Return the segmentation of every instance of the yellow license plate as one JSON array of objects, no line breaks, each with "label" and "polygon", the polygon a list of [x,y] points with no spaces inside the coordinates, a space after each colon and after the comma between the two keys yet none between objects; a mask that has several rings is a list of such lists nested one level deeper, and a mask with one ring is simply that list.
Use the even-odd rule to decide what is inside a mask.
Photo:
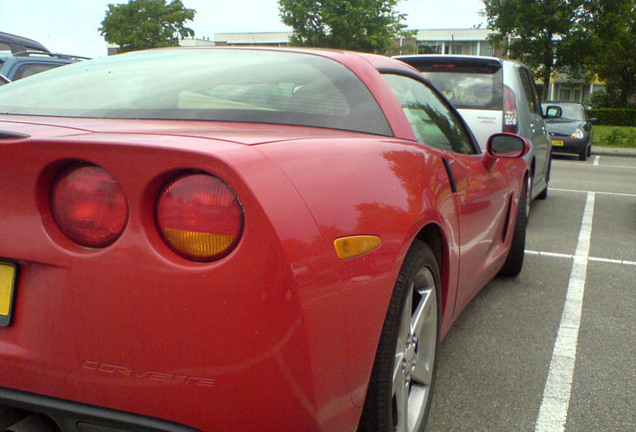
[{"label": "yellow license plate", "polygon": [[552,145],[555,146],[564,146],[564,142],[560,140],[552,140]]},{"label": "yellow license plate", "polygon": [[15,294],[16,268],[15,264],[0,263],[0,326],[10,326],[13,309],[13,302]]}]

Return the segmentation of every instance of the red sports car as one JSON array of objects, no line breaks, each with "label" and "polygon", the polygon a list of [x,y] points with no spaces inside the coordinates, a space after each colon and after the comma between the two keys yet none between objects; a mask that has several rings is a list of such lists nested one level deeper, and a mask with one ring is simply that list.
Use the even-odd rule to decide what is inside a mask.
[{"label": "red sports car", "polygon": [[470,299],[496,274],[515,275],[522,269],[525,237],[525,140],[512,134],[494,134],[484,155],[456,111],[417,71],[399,61],[376,55],[321,50],[197,48],[146,51],[81,62],[0,87],[0,431],[123,432],[142,431],[422,431],[430,404],[438,343]]}]

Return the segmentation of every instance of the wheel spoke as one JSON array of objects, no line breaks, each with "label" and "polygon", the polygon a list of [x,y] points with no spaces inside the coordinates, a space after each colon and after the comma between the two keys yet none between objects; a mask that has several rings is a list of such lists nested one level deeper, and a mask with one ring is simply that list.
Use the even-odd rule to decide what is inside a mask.
[{"label": "wheel spoke", "polygon": [[395,403],[397,411],[397,423],[396,432],[408,432],[409,398],[409,387],[406,382],[403,381],[395,390]]},{"label": "wheel spoke", "polygon": [[410,320],[410,330],[412,334],[419,338],[422,333],[426,329],[427,325],[433,324],[434,327],[437,323],[431,321],[436,320],[437,304],[434,282],[432,276],[428,270],[426,270],[426,274],[421,276],[426,280],[422,281],[422,286],[417,287],[420,298],[417,307]]},{"label": "wheel spoke", "polygon": [[396,353],[393,372],[392,391],[393,395],[396,395],[400,387],[404,385],[406,378],[404,371],[403,364],[404,356],[404,352]]},{"label": "wheel spoke", "polygon": [[406,342],[411,335],[411,324],[412,316],[411,316],[413,305],[413,301],[414,295],[412,285],[408,290],[403,309],[402,313],[403,315],[401,319],[400,325],[399,336],[404,338]]},{"label": "wheel spoke", "polygon": [[415,367],[411,374],[411,379],[415,382],[419,384],[424,386],[429,387],[432,381],[433,363],[433,359],[431,358],[435,354],[427,353],[426,355],[422,355],[418,352],[418,359],[416,363]]},{"label": "wheel spoke", "polygon": [[419,431],[423,422],[427,398],[429,397],[429,388],[422,385],[412,384],[409,395],[409,408],[408,431]]}]

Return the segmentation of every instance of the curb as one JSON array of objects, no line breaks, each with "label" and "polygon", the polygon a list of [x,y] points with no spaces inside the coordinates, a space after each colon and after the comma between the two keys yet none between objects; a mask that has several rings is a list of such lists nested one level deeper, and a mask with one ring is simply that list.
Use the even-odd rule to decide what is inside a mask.
[{"label": "curb", "polygon": [[636,157],[636,148],[628,148],[610,147],[592,146],[591,151],[592,155],[618,156]]}]

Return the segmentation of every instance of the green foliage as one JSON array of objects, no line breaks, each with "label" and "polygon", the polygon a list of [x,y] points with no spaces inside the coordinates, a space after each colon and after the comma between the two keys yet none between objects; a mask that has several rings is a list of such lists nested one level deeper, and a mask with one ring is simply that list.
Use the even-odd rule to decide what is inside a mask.
[{"label": "green foliage", "polygon": [[602,80],[606,82],[606,94],[603,102],[606,107],[626,107],[636,99],[636,3],[632,0],[586,0],[585,7],[587,12],[584,23],[590,34],[589,52],[584,60],[591,72],[595,74]]},{"label": "green foliage", "polygon": [[[571,54],[586,47],[584,38],[587,36],[581,25],[583,0],[483,0],[485,7],[484,15],[486,16],[489,28],[495,31],[489,38],[495,46],[508,50],[511,58],[518,59],[534,70],[545,84],[543,98],[547,99],[548,86],[553,72],[557,70],[566,70],[577,73],[581,62]],[[557,39],[567,40],[566,44],[560,44]]]},{"label": "green foliage", "polygon": [[484,14],[487,18],[489,28],[496,32],[490,39],[497,46],[509,50],[511,57],[519,59],[535,70],[545,83],[544,92],[545,98],[552,72],[561,71],[573,77],[582,77],[589,81],[596,77],[606,83],[607,95],[596,102],[611,107],[626,107],[636,99],[636,19],[636,3],[632,0],[482,0],[485,6]]},{"label": "green foliage", "polygon": [[194,31],[184,26],[185,22],[193,19],[196,11],[192,9],[186,9],[180,0],[173,0],[169,3],[165,0],[131,0],[126,4],[114,5],[109,3],[108,10],[99,30],[107,42],[119,45],[119,52],[123,52],[170,46],[178,46],[179,38],[194,36]]},{"label": "green foliage", "polygon": [[636,148],[636,127],[626,127],[604,126],[593,126],[594,133],[593,142],[594,147],[595,146],[631,148]]},{"label": "green foliage", "polygon": [[294,29],[294,35],[290,38],[291,45],[345,49],[367,52],[388,53],[392,48],[396,37],[406,37],[410,36],[409,32],[405,32],[406,25],[402,23],[406,16],[395,11],[395,7],[400,0],[329,0],[323,1],[301,0],[279,0],[279,6],[280,16],[283,23]]},{"label": "green foliage", "polygon": [[597,119],[597,125],[620,126],[627,126],[636,127],[636,109],[622,109],[601,108],[597,109],[588,110],[589,116]]}]

